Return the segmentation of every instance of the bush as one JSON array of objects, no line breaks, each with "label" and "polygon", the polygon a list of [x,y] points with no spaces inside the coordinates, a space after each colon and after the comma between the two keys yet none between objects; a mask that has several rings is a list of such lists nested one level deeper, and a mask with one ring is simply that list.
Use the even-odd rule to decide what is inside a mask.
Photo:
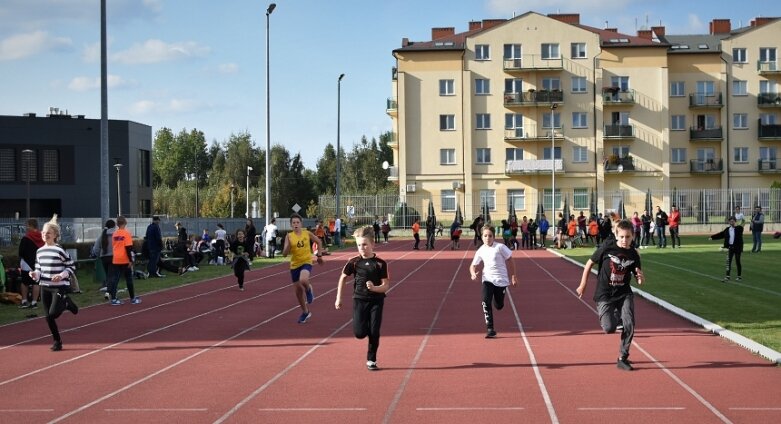
[{"label": "bush", "polygon": [[394,217],[392,227],[399,228],[410,228],[416,220],[420,220],[421,216],[417,210],[411,207],[408,207],[406,203],[400,203],[394,211]]}]

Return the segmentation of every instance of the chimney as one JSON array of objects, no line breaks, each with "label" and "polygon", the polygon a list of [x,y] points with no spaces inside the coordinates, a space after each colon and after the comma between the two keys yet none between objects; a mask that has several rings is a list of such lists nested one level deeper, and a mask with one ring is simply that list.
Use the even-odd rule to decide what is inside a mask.
[{"label": "chimney", "polygon": [[505,19],[485,19],[484,21],[483,19],[482,27],[483,29],[487,29],[502,23],[505,22]]},{"label": "chimney", "polygon": [[432,41],[435,40],[446,37],[455,35],[455,28],[453,27],[441,27],[439,28],[432,28]]},{"label": "chimney", "polygon": [[640,38],[651,40],[653,37],[653,31],[651,30],[638,30],[636,35]]},{"label": "chimney", "polygon": [[409,39],[409,38],[404,37],[406,38],[402,38],[402,47],[406,47],[410,44]]},{"label": "chimney", "polygon": [[665,27],[663,26],[654,26],[650,29],[658,36],[664,36],[665,34]]},{"label": "chimney", "polygon": [[751,21],[751,27],[757,27],[768,23],[776,19],[777,18],[763,17],[758,17]]},{"label": "chimney", "polygon": [[469,31],[471,31],[478,30],[482,28],[482,22],[480,21],[470,21],[469,24]]},{"label": "chimney", "polygon": [[576,13],[570,14],[547,14],[548,17],[559,21],[565,23],[575,25],[580,25],[580,15]]},{"label": "chimney", "polygon": [[713,19],[709,26],[711,35],[722,34],[729,34],[731,31],[731,24],[730,19]]},{"label": "chimney", "polygon": [[604,31],[616,33],[618,33],[618,29],[616,28],[604,28]]}]

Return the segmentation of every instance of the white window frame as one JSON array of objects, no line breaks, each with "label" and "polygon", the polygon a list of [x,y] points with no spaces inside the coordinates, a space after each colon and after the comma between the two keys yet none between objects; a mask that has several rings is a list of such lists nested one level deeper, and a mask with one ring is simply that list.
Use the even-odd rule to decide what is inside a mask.
[{"label": "white window frame", "polygon": [[482,78],[475,78],[475,95],[490,95],[490,80]]},{"label": "white window frame", "polygon": [[450,148],[444,148],[440,150],[440,165],[456,165],[456,149]]},{"label": "white window frame", "polygon": [[506,60],[513,60],[522,58],[522,44],[504,44],[503,49],[503,58]]},{"label": "white window frame", "polygon": [[476,113],[476,121],[475,128],[478,130],[491,130],[491,117],[490,113]]},{"label": "white window frame", "polygon": [[487,204],[490,211],[496,211],[496,193],[494,189],[488,189],[486,190],[480,190],[479,192],[480,206]]},{"label": "white window frame", "polygon": [[585,210],[589,209],[589,188],[573,188],[573,209]]},{"label": "white window frame", "polygon": [[733,113],[733,129],[748,129],[748,113]]},{"label": "white window frame", "polygon": [[558,43],[541,43],[541,59],[546,60],[557,59],[561,58],[560,48]]},{"label": "white window frame", "polygon": [[475,148],[475,164],[484,165],[491,164],[491,148]]},{"label": "white window frame", "polygon": [[506,78],[505,81],[505,94],[518,94],[523,92],[523,80],[520,78]]},{"label": "white window frame", "polygon": [[587,93],[587,78],[579,76],[573,76],[571,79],[571,93]]},{"label": "white window frame", "polygon": [[510,148],[506,148],[505,151],[506,152],[505,156],[505,160],[508,161],[523,160],[524,154],[524,149],[520,148],[512,147]]},{"label": "white window frame", "polygon": [[763,161],[777,161],[777,148],[768,146],[761,146],[759,149],[759,159]]},{"label": "white window frame", "polygon": [[455,88],[453,79],[439,79],[439,96],[455,96]]},{"label": "white window frame", "polygon": [[733,48],[732,52],[733,54],[733,63],[748,63],[747,53],[747,49],[745,48]]},{"label": "white window frame", "polygon": [[588,128],[588,114],[585,112],[581,112],[572,112],[572,128],[582,129],[584,128]]},{"label": "white window frame", "polygon": [[771,113],[760,113],[759,117],[761,125],[775,125],[777,121],[776,118],[775,114]]},{"label": "white window frame", "polygon": [[475,44],[475,60],[480,61],[485,61],[490,60],[490,45],[486,44]]},{"label": "white window frame", "polygon": [[[550,119],[552,114],[548,112],[543,112],[543,118],[542,129],[551,129],[551,124]],[[559,112],[554,112],[553,115],[554,124],[554,128],[561,128],[561,116]]]},{"label": "white window frame", "polygon": [[630,87],[630,78],[627,76],[611,76],[611,87],[619,87],[620,91],[625,92],[629,91]]},{"label": "white window frame", "polygon": [[671,163],[678,164],[685,164],[687,159],[687,153],[686,155],[687,149],[685,148],[671,148]]},{"label": "white window frame", "polygon": [[733,79],[732,86],[732,96],[748,96],[748,82],[745,80]]},{"label": "white window frame", "polygon": [[588,163],[588,148],[584,146],[573,146],[573,163]]},{"label": "white window frame", "polygon": [[587,54],[586,43],[580,42],[571,43],[571,59],[587,59]]},{"label": "white window frame", "polygon": [[759,61],[762,63],[776,63],[777,59],[777,51],[775,47],[759,47]]},{"label": "white window frame", "polygon": [[[543,150],[543,160],[549,160],[551,159],[550,155],[551,147],[544,147]],[[562,151],[560,146],[556,146],[555,145],[554,150],[555,159],[562,159]]]},{"label": "white window frame", "polygon": [[685,81],[670,81],[670,97],[683,97],[686,95],[685,90]]},{"label": "white window frame", "polygon": [[778,91],[776,82],[771,80],[759,80],[759,94],[776,94]]},{"label": "white window frame", "polygon": [[451,212],[456,211],[456,199],[455,190],[450,189],[440,190],[441,202],[441,212]]},{"label": "white window frame", "polygon": [[508,205],[512,205],[515,211],[522,211],[526,210],[525,193],[525,189],[514,189],[510,190],[507,190],[507,197]]},{"label": "white window frame", "polygon": [[733,163],[749,163],[749,151],[748,147],[735,147],[733,151]]},{"label": "white window frame", "polygon": [[551,91],[554,90],[561,90],[561,82],[560,78],[556,77],[548,77],[542,79],[542,89]]},{"label": "white window frame", "polygon": [[440,131],[455,131],[455,114],[441,114],[439,121]]},{"label": "white window frame", "polygon": [[673,131],[682,131],[686,130],[686,115],[671,115],[670,130]]}]

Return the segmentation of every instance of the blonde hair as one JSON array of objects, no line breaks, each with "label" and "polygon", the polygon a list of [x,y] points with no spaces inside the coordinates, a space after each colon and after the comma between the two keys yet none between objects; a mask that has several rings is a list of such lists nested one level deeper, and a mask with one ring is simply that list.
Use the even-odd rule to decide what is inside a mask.
[{"label": "blonde hair", "polygon": [[47,232],[47,229],[52,229],[56,234],[55,239],[55,243],[59,238],[61,233],[59,223],[58,225],[57,218],[57,214],[53,214],[51,220],[44,224],[43,229],[43,233]]},{"label": "blonde hair", "polygon": [[352,235],[357,238],[358,237],[366,238],[372,240],[370,241],[374,241],[374,238],[375,234],[372,226],[368,225],[357,228]]}]

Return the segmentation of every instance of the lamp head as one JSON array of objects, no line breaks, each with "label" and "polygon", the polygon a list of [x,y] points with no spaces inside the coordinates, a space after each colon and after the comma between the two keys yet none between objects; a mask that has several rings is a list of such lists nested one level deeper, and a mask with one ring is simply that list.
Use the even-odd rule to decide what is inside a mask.
[{"label": "lamp head", "polygon": [[268,7],[266,13],[268,15],[270,15],[274,10],[276,6],[276,4],[275,3],[271,3]]},{"label": "lamp head", "polygon": [[249,166],[247,166],[247,170],[248,172],[253,170],[253,167]]},{"label": "lamp head", "polygon": [[343,72],[338,78],[339,83],[344,77],[345,75]]},{"label": "lamp head", "polygon": [[553,103],[550,108],[552,109],[550,110],[554,110],[557,109],[558,105],[557,103]]},{"label": "lamp head", "polygon": [[383,169],[386,170],[388,169],[390,165],[389,165],[388,161],[383,161],[382,166]]}]

